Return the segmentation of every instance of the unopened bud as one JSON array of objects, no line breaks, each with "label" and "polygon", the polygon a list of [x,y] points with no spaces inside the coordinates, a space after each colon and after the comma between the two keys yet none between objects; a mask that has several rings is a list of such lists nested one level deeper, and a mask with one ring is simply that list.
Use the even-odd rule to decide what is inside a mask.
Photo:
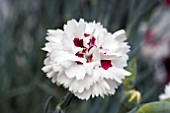
[{"label": "unopened bud", "polygon": [[141,100],[141,93],[140,92],[133,89],[134,90],[130,90],[128,93],[130,94],[130,98],[129,96],[128,102],[133,102],[131,101],[136,100],[137,104],[139,104]]}]

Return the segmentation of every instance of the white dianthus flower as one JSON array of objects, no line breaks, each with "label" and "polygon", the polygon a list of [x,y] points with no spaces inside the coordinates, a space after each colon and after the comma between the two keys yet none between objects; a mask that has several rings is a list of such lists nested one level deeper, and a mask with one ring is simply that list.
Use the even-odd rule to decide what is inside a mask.
[{"label": "white dianthus flower", "polygon": [[62,85],[70,91],[76,96],[81,99],[89,99],[91,95],[92,98],[99,95],[103,97],[105,95],[114,94],[117,87],[122,83],[122,79],[127,76],[131,74],[124,69],[127,65],[128,56],[127,54],[130,50],[130,46],[127,45],[127,42],[123,42],[126,40],[125,30],[120,30],[112,34],[107,31],[100,23],[92,22],[87,22],[82,19],[80,19],[78,23],[77,21],[73,19],[69,21],[64,26],[64,30],[56,29],[58,30],[48,30],[46,40],[48,41],[43,49],[43,50],[48,52],[47,57],[44,61],[44,65],[45,65],[42,69],[46,74],[48,78],[51,78],[52,82],[58,85]]},{"label": "white dianthus flower", "polygon": [[165,94],[161,94],[159,97],[160,100],[162,100],[170,98],[170,82],[169,84],[165,86],[164,93]]}]

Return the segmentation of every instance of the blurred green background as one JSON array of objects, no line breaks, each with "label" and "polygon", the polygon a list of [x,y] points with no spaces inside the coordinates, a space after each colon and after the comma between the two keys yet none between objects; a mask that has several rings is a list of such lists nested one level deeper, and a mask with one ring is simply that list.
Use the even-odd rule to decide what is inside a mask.
[{"label": "blurred green background", "polygon": [[[46,78],[44,73],[41,70],[46,53],[41,50],[45,43],[46,29],[55,29],[59,28],[62,29],[67,20],[74,18],[76,19],[83,18],[88,21],[92,21],[95,20],[102,23],[110,32],[113,32],[120,29],[126,29],[128,37],[128,41],[131,46],[132,51],[129,54],[131,59],[137,56],[137,77],[134,82],[135,86],[132,86],[141,92],[143,96],[141,103],[158,100],[158,95],[162,90],[161,85],[152,80],[153,66],[141,60],[140,56],[138,55],[139,45],[142,39],[142,35],[138,34],[138,28],[141,22],[149,18],[153,9],[161,3],[159,0],[92,0],[0,0],[0,113],[43,113],[44,105],[48,97],[52,95],[56,98],[52,104],[56,105],[60,98],[66,94],[66,90],[51,83],[49,79]],[[103,98],[100,97],[86,101],[82,101],[75,98],[68,109],[68,113],[117,113],[120,107],[123,104],[121,100],[122,87],[120,86],[115,95]]]}]

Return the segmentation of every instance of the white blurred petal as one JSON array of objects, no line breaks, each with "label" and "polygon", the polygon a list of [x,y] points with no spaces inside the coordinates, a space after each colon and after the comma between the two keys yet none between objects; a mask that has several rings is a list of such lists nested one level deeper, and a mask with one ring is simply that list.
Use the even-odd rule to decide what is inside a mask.
[{"label": "white blurred petal", "polygon": [[159,99],[162,100],[170,98],[170,83],[166,85],[164,91],[164,93],[159,96]]}]

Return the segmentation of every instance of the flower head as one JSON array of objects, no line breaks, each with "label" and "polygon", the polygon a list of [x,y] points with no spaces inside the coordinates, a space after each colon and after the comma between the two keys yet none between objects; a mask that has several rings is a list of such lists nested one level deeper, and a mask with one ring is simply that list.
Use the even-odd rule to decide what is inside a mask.
[{"label": "flower head", "polygon": [[100,23],[92,22],[87,22],[82,19],[80,19],[78,23],[77,21],[73,19],[69,21],[64,26],[64,30],[56,29],[58,30],[49,30],[46,39],[48,41],[43,49],[43,50],[48,52],[47,57],[44,61],[45,66],[41,69],[46,73],[47,73],[47,77],[51,78],[53,83],[55,83],[58,85],[62,85],[70,91],[76,96],[81,99],[89,99],[90,96],[94,97],[99,95],[103,97],[104,95],[113,94],[115,93],[115,89],[122,83],[122,79],[126,76],[131,75],[124,68],[127,64],[128,57],[127,52],[129,52],[129,47],[125,41],[126,40],[125,31],[121,30],[113,34],[109,33]]},{"label": "flower head", "polygon": [[159,97],[160,100],[162,100],[170,98],[170,82],[169,84],[165,86],[164,94],[161,94]]}]

